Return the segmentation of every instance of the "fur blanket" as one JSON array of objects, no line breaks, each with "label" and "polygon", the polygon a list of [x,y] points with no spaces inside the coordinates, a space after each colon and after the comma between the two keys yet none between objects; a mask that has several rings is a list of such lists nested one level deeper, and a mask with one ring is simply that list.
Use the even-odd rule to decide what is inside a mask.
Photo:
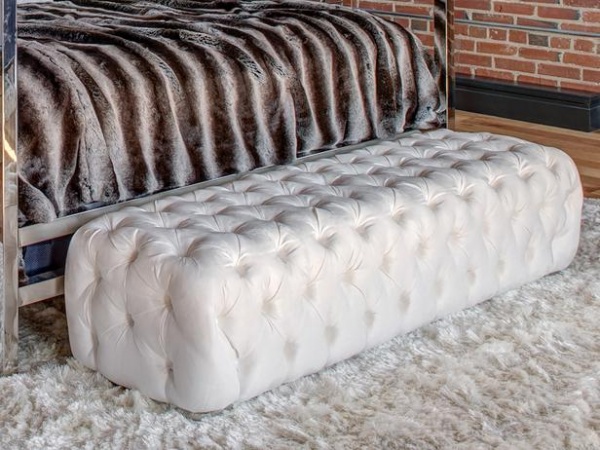
[{"label": "fur blanket", "polygon": [[431,63],[416,38],[400,26],[360,11],[314,2],[163,0],[78,0],[20,5],[18,50],[20,205],[22,223],[45,222],[96,205],[112,203],[266,165],[289,163],[300,155],[375,138],[388,138],[410,128],[430,128],[438,125],[442,109]]}]

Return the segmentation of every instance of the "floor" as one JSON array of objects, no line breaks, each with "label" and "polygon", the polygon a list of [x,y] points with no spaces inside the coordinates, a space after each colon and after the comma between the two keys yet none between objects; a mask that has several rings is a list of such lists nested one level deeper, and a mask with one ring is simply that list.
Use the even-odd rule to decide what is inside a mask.
[{"label": "floor", "polygon": [[556,147],[562,149],[573,158],[579,170],[584,188],[584,196],[592,198],[600,198],[600,130],[593,132],[583,132],[495,117],[461,111],[456,112],[456,130],[473,132],[480,131],[486,131],[494,133],[515,136],[545,145]]}]

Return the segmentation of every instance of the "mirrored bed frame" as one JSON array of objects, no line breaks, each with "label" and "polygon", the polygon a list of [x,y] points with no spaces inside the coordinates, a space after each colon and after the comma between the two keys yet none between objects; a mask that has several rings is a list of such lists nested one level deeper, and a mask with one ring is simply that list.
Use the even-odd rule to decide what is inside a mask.
[{"label": "mirrored bed frame", "polygon": [[[238,176],[234,175],[157,194],[60,218],[48,223],[19,227],[18,216],[18,180],[17,115],[18,106],[17,79],[17,0],[0,0],[2,4],[2,71],[3,87],[1,96],[2,112],[2,196],[0,208],[2,215],[2,271],[4,275],[0,293],[0,373],[10,373],[18,369],[19,308],[32,303],[62,295],[63,291],[63,277],[59,276],[30,284],[20,285],[19,272],[21,261],[21,249],[34,244],[70,235],[89,220],[111,211],[127,206],[144,203],[174,193],[182,193]],[[434,0],[433,17],[435,32],[435,58],[440,70],[438,81],[446,106],[445,126],[453,129],[454,121],[453,97],[454,83],[452,52],[453,44],[454,0]]]}]

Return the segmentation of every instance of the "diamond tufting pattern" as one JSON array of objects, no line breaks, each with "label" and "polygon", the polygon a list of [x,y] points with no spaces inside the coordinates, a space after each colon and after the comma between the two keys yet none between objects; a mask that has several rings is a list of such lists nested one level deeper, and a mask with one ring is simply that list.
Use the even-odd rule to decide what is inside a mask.
[{"label": "diamond tufting pattern", "polygon": [[445,315],[476,304],[497,294],[567,266],[577,250],[582,199],[580,182],[573,161],[561,151],[512,138],[486,134],[471,134],[437,130],[259,173],[251,173],[235,181],[112,213],[89,223],[75,234],[69,252],[66,274],[66,299],[71,347],[76,358],[118,384],[139,389],[150,397],[193,411],[216,410],[322,368]]}]

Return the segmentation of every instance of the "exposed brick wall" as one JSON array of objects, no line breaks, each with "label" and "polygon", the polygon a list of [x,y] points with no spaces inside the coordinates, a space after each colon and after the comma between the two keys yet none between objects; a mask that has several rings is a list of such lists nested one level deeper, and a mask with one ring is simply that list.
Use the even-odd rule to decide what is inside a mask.
[{"label": "exposed brick wall", "polygon": [[[600,92],[600,0],[455,0],[456,16],[461,22],[456,24],[456,48],[455,69],[458,74],[469,75],[548,86]],[[351,7],[389,12],[431,15],[432,0],[327,0],[333,3],[340,3]],[[414,30],[428,47],[432,45],[432,23],[422,20],[390,17],[394,20]],[[574,32],[589,33],[593,36],[574,36]],[[523,29],[510,28],[515,26]]]},{"label": "exposed brick wall", "polygon": [[380,14],[390,20],[398,23],[413,31],[418,36],[425,46],[432,50],[433,46],[433,22],[417,18],[412,18],[400,17],[393,15],[388,15],[385,13],[400,13],[418,15],[432,17],[432,10],[433,0],[324,0],[329,3],[338,4],[342,4],[350,7],[380,12]]},{"label": "exposed brick wall", "polygon": [[[471,25],[463,23],[457,24],[456,31],[458,44],[455,66],[457,73],[549,86],[600,92],[600,0],[456,0],[458,17],[469,21],[490,22],[525,27],[525,30],[500,27]],[[572,35],[574,31],[591,33],[597,36],[584,37]]]}]

